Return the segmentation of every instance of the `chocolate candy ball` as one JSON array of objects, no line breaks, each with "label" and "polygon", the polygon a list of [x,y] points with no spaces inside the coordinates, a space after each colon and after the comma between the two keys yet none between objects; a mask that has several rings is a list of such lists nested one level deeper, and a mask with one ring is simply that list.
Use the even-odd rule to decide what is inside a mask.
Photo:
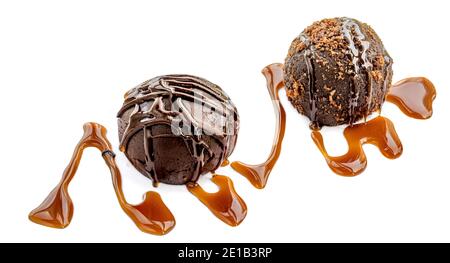
[{"label": "chocolate candy ball", "polygon": [[391,83],[393,62],[383,45],[381,40],[371,27],[354,19],[344,18],[325,19],[314,23],[303,31],[292,43],[285,61],[285,74],[284,78],[288,99],[297,110],[311,120],[310,128],[315,129],[325,126],[334,126],[344,124],[352,124],[376,111],[380,110]]},{"label": "chocolate candy ball", "polygon": [[217,169],[221,164],[232,152],[236,143],[239,125],[239,116],[236,108],[222,89],[218,86],[204,79],[188,75],[165,75],[148,80],[127,92],[123,106],[118,114],[119,137],[121,149],[136,169],[144,175],[152,179],[155,186],[159,182],[170,184],[178,184],[195,183],[200,175]]}]

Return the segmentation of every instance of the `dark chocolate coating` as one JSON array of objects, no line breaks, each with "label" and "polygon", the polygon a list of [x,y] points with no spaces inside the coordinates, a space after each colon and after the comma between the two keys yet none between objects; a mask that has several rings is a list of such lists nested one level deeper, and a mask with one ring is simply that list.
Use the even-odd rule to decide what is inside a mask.
[{"label": "dark chocolate coating", "polygon": [[221,164],[234,150],[239,126],[239,118],[237,110],[223,90],[218,86],[204,79],[188,75],[167,75],[154,78],[143,83],[132,89],[125,94],[125,102],[118,114],[119,137],[121,145],[121,149],[136,169],[146,176],[153,180],[154,186],[159,182],[170,184],[178,184],[195,183],[200,175],[217,169]]},{"label": "dark chocolate coating", "polygon": [[292,43],[285,61],[285,74],[284,79],[288,99],[297,110],[311,120],[311,128],[315,129],[324,126],[334,126],[344,124],[352,124],[376,111],[380,110],[391,83],[392,77],[392,60],[386,51],[380,39],[370,26],[350,18],[325,19],[314,23],[303,31]]}]

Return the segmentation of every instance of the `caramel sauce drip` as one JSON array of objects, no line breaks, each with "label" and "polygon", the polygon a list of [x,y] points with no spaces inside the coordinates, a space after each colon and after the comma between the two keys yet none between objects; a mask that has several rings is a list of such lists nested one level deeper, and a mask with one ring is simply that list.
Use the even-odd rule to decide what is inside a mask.
[{"label": "caramel sauce drip", "polygon": [[111,145],[106,136],[106,129],[99,124],[93,123],[87,123],[83,126],[84,132],[83,136],[75,148],[73,155],[66,169],[65,169],[61,180],[44,201],[37,208],[30,212],[29,219],[35,223],[54,228],[64,228],[69,225],[73,215],[73,204],[68,191],[68,187],[76,172],[85,148],[94,147],[98,149],[102,152],[102,156],[110,170],[112,178],[114,189],[120,205],[125,212],[134,222],[138,228],[144,232],[157,235],[163,235],[172,230],[175,225],[175,220],[170,210],[166,207],[158,193],[154,192],[147,192],[144,201],[140,204],[136,205],[132,205],[127,202],[122,191],[122,184],[121,175],[114,159],[115,155],[112,150]]},{"label": "caramel sauce drip", "polygon": [[235,191],[232,180],[226,176],[214,174],[211,181],[219,187],[218,193],[208,193],[198,184],[187,184],[187,189],[195,196],[219,219],[231,226],[237,226],[245,219],[247,212],[247,207],[244,201]]},{"label": "caramel sauce drip", "polygon": [[433,112],[432,103],[436,96],[436,91],[434,86],[431,81],[423,77],[415,77],[402,80],[393,85],[390,89],[387,95],[386,100],[398,106],[403,113],[411,118],[420,119],[427,119],[431,117]]},{"label": "caramel sauce drip", "polygon": [[[330,168],[336,173],[343,176],[354,176],[359,174],[364,171],[367,165],[367,161],[362,146],[363,144],[368,143],[377,146],[385,157],[392,159],[399,157],[402,152],[402,146],[392,122],[388,119],[383,117],[377,117],[371,121],[347,127],[344,131],[344,135],[347,141],[349,148],[348,152],[342,156],[334,157],[330,157],[325,149],[322,136],[319,131],[313,131],[311,135],[313,140],[325,158]],[[412,118],[421,119],[427,119],[431,117],[433,112],[432,104],[436,96],[436,91],[434,86],[428,79],[421,77],[415,77],[402,80],[392,86],[389,91],[386,97],[387,101],[397,105],[404,114]]]},{"label": "caramel sauce drip", "polygon": [[226,159],[222,162],[221,167],[223,167],[228,166],[230,163],[228,159]]},{"label": "caramel sauce drip", "polygon": [[329,167],[336,173],[343,176],[355,176],[363,172],[367,165],[367,160],[362,145],[367,143],[376,146],[384,156],[390,159],[394,159],[398,157],[402,154],[402,144],[396,132],[393,124],[389,119],[380,116],[367,122],[358,124],[345,128],[344,132],[344,136],[347,141],[349,149],[347,153],[341,156],[334,157],[329,156],[324,146],[323,139],[320,131],[312,131],[311,136],[316,145],[324,156]]},{"label": "caramel sauce drip", "polygon": [[250,165],[237,161],[231,163],[231,167],[239,173],[246,177],[255,187],[261,189],[265,187],[270,173],[278,159],[281,151],[281,148],[285,130],[286,117],[284,109],[280,102],[278,93],[280,89],[284,87],[283,76],[283,64],[276,63],[268,66],[263,69],[262,72],[266,79],[268,91],[273,102],[276,119],[276,128],[274,140],[272,148],[268,158],[265,162],[257,165]]}]

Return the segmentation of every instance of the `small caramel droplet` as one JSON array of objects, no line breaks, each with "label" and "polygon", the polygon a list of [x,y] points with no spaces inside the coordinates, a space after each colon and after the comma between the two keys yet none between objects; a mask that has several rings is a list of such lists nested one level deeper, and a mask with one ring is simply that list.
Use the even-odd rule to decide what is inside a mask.
[{"label": "small caramel droplet", "polygon": [[226,159],[222,162],[221,167],[225,167],[229,165],[230,163],[228,159]]}]

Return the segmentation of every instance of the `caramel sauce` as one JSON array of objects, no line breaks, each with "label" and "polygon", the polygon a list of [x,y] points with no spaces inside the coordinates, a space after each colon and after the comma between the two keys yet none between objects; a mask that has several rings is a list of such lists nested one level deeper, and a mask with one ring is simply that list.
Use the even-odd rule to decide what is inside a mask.
[{"label": "caramel sauce", "polygon": [[222,162],[221,167],[223,167],[228,166],[230,163],[228,159],[226,159]]},{"label": "caramel sauce", "polygon": [[[367,160],[364,152],[362,146],[367,143],[377,146],[383,155],[388,158],[393,159],[399,157],[402,152],[402,144],[395,130],[393,123],[388,119],[380,116],[370,121],[363,123],[349,126],[344,131],[344,135],[347,141],[349,148],[347,153],[341,156],[333,157],[328,155],[324,145],[321,133],[317,130],[313,131],[311,135],[313,140],[325,158],[330,168],[336,173],[343,176],[354,176],[359,174],[364,171],[367,165]],[[263,69],[263,73],[266,78],[268,91],[274,103],[274,108],[277,119],[277,126],[273,146],[270,154],[268,158],[264,163],[257,165],[251,165],[240,162],[234,162],[230,164],[236,171],[243,175],[257,188],[264,188],[267,182],[268,177],[279,156],[284,135],[285,129],[285,112],[279,100],[278,91],[284,87],[283,82],[283,64],[272,64]],[[398,106],[407,116],[418,119],[426,119],[431,117],[433,112],[432,103],[436,96],[436,91],[433,84],[427,79],[422,77],[416,77],[402,80],[392,86],[386,96],[386,100]]]},{"label": "caramel sauce", "polygon": [[380,116],[367,122],[349,126],[344,131],[344,136],[347,141],[349,149],[347,153],[343,155],[335,157],[329,156],[324,146],[323,138],[320,131],[312,131],[311,136],[316,145],[324,156],[329,167],[336,173],[343,176],[355,176],[364,171],[367,165],[367,160],[362,145],[367,143],[376,146],[384,156],[390,159],[394,159],[398,157],[402,154],[402,144],[396,132],[393,124],[389,119]]},{"label": "caramel sauce", "polygon": [[398,106],[403,113],[411,118],[422,119],[427,119],[431,117],[433,113],[432,104],[436,96],[436,91],[434,85],[427,79],[423,77],[415,77],[402,80],[393,85],[390,89],[387,95],[386,100]]},{"label": "caramel sauce", "polygon": [[157,235],[163,235],[172,230],[175,225],[175,219],[170,211],[163,202],[159,194],[155,192],[147,192],[144,201],[140,204],[136,205],[132,205],[127,202],[122,191],[122,184],[121,175],[114,159],[115,155],[112,150],[111,145],[106,136],[106,129],[101,125],[94,123],[87,123],[83,126],[84,132],[83,136],[75,148],[73,155],[66,169],[65,169],[61,180],[44,201],[37,208],[30,212],[29,219],[35,223],[54,228],[64,228],[68,226],[72,218],[74,207],[68,191],[68,187],[76,172],[82,157],[83,149],[90,147],[94,147],[98,149],[102,152],[102,156],[110,170],[112,178],[114,189],[120,205],[125,212],[134,222],[138,228],[144,232]]},{"label": "caramel sauce", "polygon": [[284,87],[283,78],[284,75],[283,70],[283,64],[276,63],[268,66],[263,69],[262,72],[266,79],[268,91],[273,102],[276,119],[276,128],[274,140],[272,148],[268,158],[265,162],[257,165],[250,165],[237,161],[231,163],[231,167],[239,173],[246,177],[255,187],[261,189],[265,187],[270,173],[278,159],[280,154],[283,139],[285,131],[286,118],[284,109],[279,99],[278,91]]},{"label": "caramel sauce", "polygon": [[211,180],[220,188],[217,193],[208,193],[198,184],[187,184],[187,189],[195,196],[219,219],[231,226],[237,226],[245,219],[247,212],[247,206],[240,196],[235,191],[232,180],[226,176],[214,174]]},{"label": "caramel sauce", "polygon": [[[322,136],[319,131],[313,131],[311,135],[313,140],[325,158],[329,166],[335,173],[345,176],[354,176],[363,172],[367,165],[367,161],[362,146],[363,144],[368,143],[377,146],[385,157],[392,159],[399,157],[402,152],[402,145],[395,130],[393,123],[388,119],[383,117],[377,117],[371,121],[347,127],[344,131],[344,135],[347,141],[349,149],[347,153],[341,156],[334,157],[330,157],[325,149]],[[390,89],[386,97],[387,101],[397,105],[404,114],[412,118],[421,119],[427,119],[431,117],[433,112],[432,104],[436,96],[436,91],[434,86],[428,79],[421,77],[415,77],[402,80],[393,85]]]},{"label": "caramel sauce", "polygon": [[[101,125],[94,123],[85,123],[83,136],[75,148],[73,155],[59,183],[41,204],[29,214],[29,219],[35,223],[54,228],[65,228],[70,224],[73,214],[73,204],[68,191],[68,187],[76,172],[85,148],[94,147],[102,151],[102,156],[110,170],[114,187],[120,206],[142,232],[158,235],[165,235],[175,227],[175,220],[172,214],[162,200],[158,193],[151,191],[146,193],[143,202],[137,205],[131,205],[126,201],[122,188],[122,180],[120,172],[115,162],[115,155],[106,136],[106,129]],[[329,167],[336,173],[343,176],[355,176],[364,171],[367,165],[367,160],[362,146],[368,143],[376,146],[385,157],[392,159],[399,157],[402,153],[402,145],[393,124],[389,119],[380,116],[367,122],[353,125],[348,127],[344,130],[344,136],[347,141],[349,149],[344,155],[333,157],[328,155],[320,131],[312,131],[311,137],[325,158]],[[278,63],[265,67],[262,72],[266,79],[268,91],[274,103],[274,109],[276,117],[276,129],[272,149],[266,161],[257,165],[251,165],[240,162],[231,162],[232,168],[244,176],[257,188],[264,188],[266,184],[270,173],[279,157],[285,130],[286,117],[284,109],[280,102],[278,92],[283,86],[283,65]],[[195,196],[218,218],[229,225],[236,226],[243,221],[247,213],[247,207],[245,203],[235,190],[231,179],[222,175],[214,175],[211,180],[220,188],[217,193],[208,193],[197,183],[186,184],[187,189]],[[408,116],[419,119],[426,119],[432,116],[432,103],[436,95],[435,89],[432,83],[425,78],[409,78],[399,82],[392,86],[386,99],[397,106]],[[230,162],[225,158],[220,166],[227,166]]]}]

